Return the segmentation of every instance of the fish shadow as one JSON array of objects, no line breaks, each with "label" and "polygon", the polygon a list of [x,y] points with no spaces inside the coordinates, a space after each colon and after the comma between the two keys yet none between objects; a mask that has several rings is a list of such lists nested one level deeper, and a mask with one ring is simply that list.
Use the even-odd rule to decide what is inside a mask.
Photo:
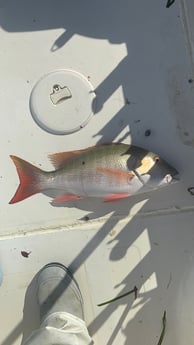
[{"label": "fish shadow", "polygon": [[[113,212],[119,218],[123,218],[129,215],[134,216],[143,207],[144,213],[157,211],[158,209],[162,209],[167,210],[172,207],[176,207],[176,200],[178,200],[178,193],[180,193],[180,183],[175,184],[167,186],[160,189],[154,190],[131,196],[130,197],[115,201],[105,202],[100,198],[94,198],[90,197],[78,200],[62,202],[55,202],[51,201],[50,203],[53,207],[70,208],[74,208],[86,211],[86,214],[82,217],[77,220],[89,221],[90,220],[104,217]],[[61,191],[60,193],[59,190],[46,190],[43,194],[53,199],[61,195]],[[149,203],[146,202],[149,200]]]}]

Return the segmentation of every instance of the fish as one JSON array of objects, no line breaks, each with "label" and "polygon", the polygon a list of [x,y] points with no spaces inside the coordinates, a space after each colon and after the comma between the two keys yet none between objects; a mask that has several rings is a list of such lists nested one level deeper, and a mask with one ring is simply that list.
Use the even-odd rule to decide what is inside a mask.
[{"label": "fish", "polygon": [[58,190],[58,196],[51,202],[55,203],[66,202],[91,197],[98,197],[103,199],[103,201],[114,201],[147,191],[150,191],[168,185],[177,181],[178,171],[156,154],[148,151],[140,147],[121,143],[109,143],[90,147],[85,149],[65,152],[61,152],[49,155],[49,157],[55,169],[51,171],[45,171],[18,157],[13,155],[10,156],[17,170],[20,182],[15,194],[9,203],[12,204],[19,202],[35,194],[51,190]]}]

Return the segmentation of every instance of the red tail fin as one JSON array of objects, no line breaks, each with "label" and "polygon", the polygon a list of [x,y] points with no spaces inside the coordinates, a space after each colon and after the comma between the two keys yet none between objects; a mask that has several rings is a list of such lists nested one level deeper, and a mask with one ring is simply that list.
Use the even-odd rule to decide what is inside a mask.
[{"label": "red tail fin", "polygon": [[42,190],[39,185],[40,179],[40,177],[43,173],[43,171],[24,160],[18,157],[14,156],[10,156],[14,163],[16,167],[19,176],[20,182],[19,186],[14,196],[9,203],[11,204],[16,203],[25,199],[36,193],[40,192]]}]

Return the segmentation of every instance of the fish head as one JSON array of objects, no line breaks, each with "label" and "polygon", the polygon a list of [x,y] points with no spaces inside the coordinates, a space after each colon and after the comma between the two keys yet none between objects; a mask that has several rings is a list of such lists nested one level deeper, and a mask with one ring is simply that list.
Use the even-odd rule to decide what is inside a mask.
[{"label": "fish head", "polygon": [[166,185],[168,185],[176,182],[179,181],[178,171],[164,160],[154,153],[148,152],[146,156],[141,160],[141,164],[136,170],[136,171],[140,178],[143,184],[150,189],[156,189]]}]

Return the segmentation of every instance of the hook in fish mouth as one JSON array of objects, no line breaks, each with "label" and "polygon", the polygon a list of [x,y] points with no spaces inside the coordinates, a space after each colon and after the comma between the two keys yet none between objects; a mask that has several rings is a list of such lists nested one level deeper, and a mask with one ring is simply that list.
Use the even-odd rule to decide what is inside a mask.
[{"label": "hook in fish mouth", "polygon": [[145,185],[145,183],[141,177],[141,175],[134,169],[132,170],[135,175],[139,180],[142,184],[143,185]]}]

